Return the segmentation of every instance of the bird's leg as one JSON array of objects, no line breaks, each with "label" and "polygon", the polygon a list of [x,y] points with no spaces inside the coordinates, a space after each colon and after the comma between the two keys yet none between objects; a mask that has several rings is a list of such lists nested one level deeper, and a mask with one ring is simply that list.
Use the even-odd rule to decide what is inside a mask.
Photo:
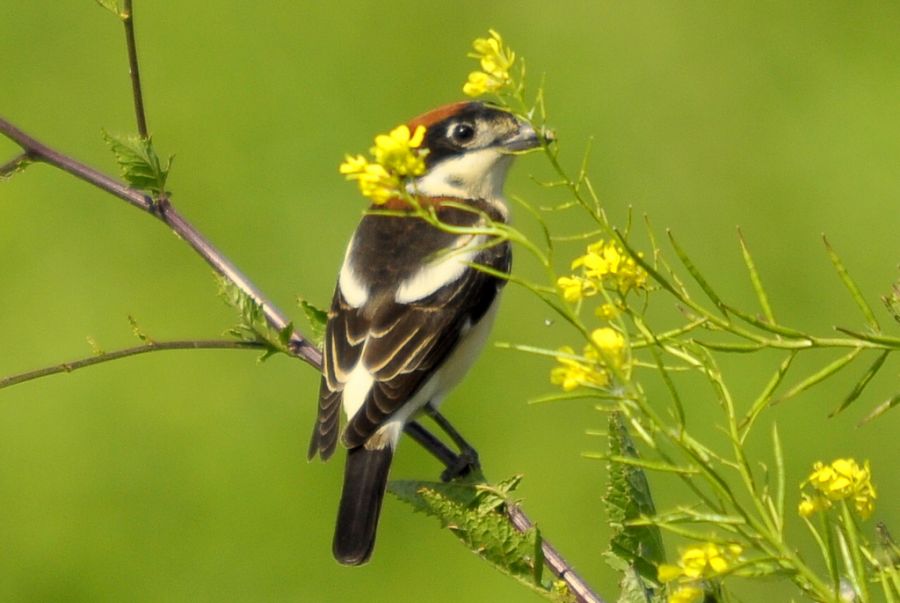
[{"label": "bird's leg", "polygon": [[449,481],[457,477],[464,476],[481,468],[477,451],[470,445],[445,417],[429,404],[423,409],[459,449],[455,464],[447,466],[441,477],[443,481]]},{"label": "bird's leg", "polygon": [[416,421],[410,421],[405,425],[404,430],[408,435],[442,463],[447,468],[454,467],[459,464],[459,456],[451,450],[438,438]]}]

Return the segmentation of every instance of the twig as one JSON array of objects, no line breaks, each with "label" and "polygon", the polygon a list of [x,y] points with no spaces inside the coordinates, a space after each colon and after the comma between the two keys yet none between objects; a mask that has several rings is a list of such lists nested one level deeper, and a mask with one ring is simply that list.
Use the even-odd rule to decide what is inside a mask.
[{"label": "twig", "polygon": [[[105,191],[152,215],[170,227],[178,236],[189,244],[217,273],[232,282],[260,305],[267,320],[276,330],[283,330],[290,322],[282,312],[226,257],[205,237],[177,212],[169,200],[163,199],[154,203],[142,193],[41,143],[0,117],[0,133],[19,145],[31,160],[48,164],[60,169]],[[321,355],[317,348],[295,330],[291,335],[290,348],[294,354],[317,369],[321,370]]]},{"label": "twig", "polygon": [[[219,274],[231,282],[260,305],[268,323],[280,332],[290,323],[284,314],[226,257],[205,237],[176,211],[168,197],[152,198],[43,144],[0,117],[0,133],[19,145],[24,152],[12,161],[2,166],[11,172],[29,160],[46,163],[71,174],[125,201],[162,221],[184,240]],[[127,356],[165,349],[236,348],[257,348],[255,343],[234,341],[202,342],[181,341],[148,344],[8,377],[0,380],[0,388],[60,372],[66,372]],[[579,603],[605,603],[574,570],[548,541],[542,538],[542,548],[547,565],[558,578],[564,581]],[[140,80],[134,32],[132,0],[125,0],[122,18],[125,28],[136,117],[139,134],[144,138],[148,137]],[[459,457],[416,421],[410,421],[405,428],[407,433],[448,468],[458,465]],[[297,332],[293,330],[289,346],[294,355],[321,371],[322,356],[318,349]],[[518,505],[509,505],[508,516],[515,529],[524,532],[532,528],[533,524]]]},{"label": "twig", "polygon": [[[218,273],[255,300],[261,307],[269,323],[277,330],[285,328],[289,321],[281,311],[227,258],[184,218],[176,211],[169,200],[153,203],[142,193],[41,143],[0,117],[0,133],[19,145],[31,159],[54,166],[119,198],[155,217],[167,225],[193,248]],[[605,603],[574,570],[548,541],[542,540],[542,546],[548,566],[559,579],[564,580],[581,603]],[[318,349],[294,330],[289,345],[293,354],[318,370],[322,368],[322,356]],[[407,432],[423,447],[447,465],[446,447],[436,438],[423,437],[424,427],[413,422],[407,425]],[[533,525],[519,506],[511,506],[508,512],[511,521],[518,530],[525,531]],[[66,367],[45,374],[67,371]],[[140,345],[141,352],[153,350]],[[75,368],[97,363],[89,362]]]},{"label": "twig", "polygon": [[134,29],[132,0],[124,0],[121,18],[124,24],[129,63],[129,71],[132,84],[134,105],[138,132],[142,138],[148,139],[148,131],[144,109],[135,38]]},{"label": "twig", "polygon": [[[607,603],[604,599],[594,592],[588,584],[576,573],[572,567],[561,555],[555,547],[545,539],[541,537],[542,549],[546,564],[557,577],[565,582],[569,590],[576,598],[579,603]],[[534,525],[522,510],[518,504],[507,505],[507,515],[512,524],[521,532],[525,532],[534,527]]]},{"label": "twig", "polygon": [[55,374],[72,372],[79,369],[110,361],[151,352],[170,350],[229,349],[262,349],[262,345],[258,343],[233,340],[178,340],[178,341],[150,342],[141,345],[109,352],[104,352],[88,357],[22,373],[0,378],[0,389]]},{"label": "twig", "polygon": [[[557,578],[565,582],[569,590],[576,598],[579,603],[606,603],[604,599],[594,592],[591,588],[563,557],[555,547],[541,536],[542,550],[546,564]],[[405,433],[418,443],[448,468],[457,466],[459,462],[458,456],[437,438],[418,423],[412,420],[405,427]],[[509,504],[506,510],[509,520],[517,530],[524,533],[533,528],[534,525],[518,504]]]}]

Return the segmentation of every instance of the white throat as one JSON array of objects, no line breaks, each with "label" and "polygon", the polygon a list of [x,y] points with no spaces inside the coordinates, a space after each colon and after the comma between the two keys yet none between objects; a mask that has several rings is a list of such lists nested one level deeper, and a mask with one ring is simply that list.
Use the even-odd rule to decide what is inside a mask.
[{"label": "white throat", "polygon": [[415,182],[415,191],[429,197],[445,196],[466,199],[483,199],[500,207],[505,215],[502,192],[508,170],[514,158],[513,154],[503,153],[495,147],[466,152],[458,157],[449,158],[439,162]]}]

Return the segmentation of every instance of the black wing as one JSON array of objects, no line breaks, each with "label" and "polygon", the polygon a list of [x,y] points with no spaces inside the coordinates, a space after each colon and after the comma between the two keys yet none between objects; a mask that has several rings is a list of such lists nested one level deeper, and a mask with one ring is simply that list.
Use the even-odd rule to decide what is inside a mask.
[{"label": "black wing", "polygon": [[[422,299],[408,304],[395,302],[395,294],[401,283],[412,275],[422,260],[454,245],[460,237],[437,229],[419,218],[367,215],[358,229],[349,261],[355,261],[360,277],[369,287],[369,298],[360,308],[349,305],[338,287],[334,296],[326,330],[323,375],[320,388],[319,413],[309,450],[310,459],[317,454],[327,459],[336,449],[343,388],[349,373],[361,358],[374,378],[374,383],[360,410],[350,419],[343,435],[343,443],[351,448],[361,445],[408,400],[412,397],[457,346],[463,333],[482,318],[493,303],[505,280],[474,268],[466,269],[461,276]],[[484,245],[472,262],[505,273],[509,271],[512,256],[507,242]],[[471,226],[481,219],[476,213],[458,209],[441,211],[442,222]],[[389,258],[382,253],[386,249],[391,251]]]}]

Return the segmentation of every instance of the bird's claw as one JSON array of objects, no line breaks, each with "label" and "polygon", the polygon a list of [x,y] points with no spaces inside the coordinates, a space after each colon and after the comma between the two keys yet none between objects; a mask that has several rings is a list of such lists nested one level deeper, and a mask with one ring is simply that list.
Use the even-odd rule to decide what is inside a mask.
[{"label": "bird's claw", "polygon": [[468,448],[461,451],[454,462],[448,466],[441,474],[441,480],[446,483],[459,477],[464,477],[481,469],[478,453],[473,448]]}]

